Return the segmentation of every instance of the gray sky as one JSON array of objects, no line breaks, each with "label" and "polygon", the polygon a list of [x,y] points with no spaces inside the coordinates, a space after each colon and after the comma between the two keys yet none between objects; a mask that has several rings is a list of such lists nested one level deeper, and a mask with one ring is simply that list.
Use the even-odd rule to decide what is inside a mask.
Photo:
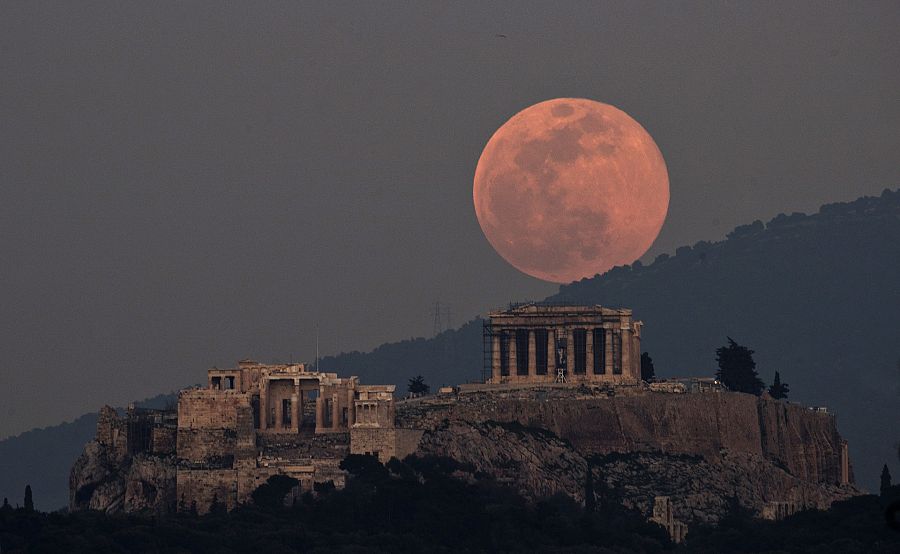
[{"label": "gray sky", "polygon": [[900,184],[900,39],[900,6],[897,2],[813,3],[786,2],[493,4],[419,3],[132,3],[2,2],[0,11],[0,437],[200,381],[206,368],[250,356],[267,361],[312,358],[318,322],[323,353],[370,348],[382,342],[432,333],[430,306],[436,298],[451,304],[455,324],[512,299],[540,298],[557,288],[519,273],[493,252],[476,222],[471,197],[473,172],[482,147],[496,128],[523,107],[554,97],[585,97],[617,105],[641,123],[655,139],[667,162],[671,183],[670,215],[648,257],[703,239],[718,239],[737,224],[881,191]]}]

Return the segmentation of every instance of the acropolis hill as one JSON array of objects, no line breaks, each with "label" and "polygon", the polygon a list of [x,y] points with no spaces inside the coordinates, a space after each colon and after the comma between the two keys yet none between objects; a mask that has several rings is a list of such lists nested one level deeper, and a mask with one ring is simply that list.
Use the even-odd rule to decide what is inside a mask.
[{"label": "acropolis hill", "polygon": [[232,369],[210,369],[205,387],[180,391],[177,412],[131,409],[122,417],[109,407],[102,409],[96,436],[73,467],[70,480],[70,508],[125,512],[148,511],[163,514],[192,508],[203,514],[216,502],[230,509],[251,501],[251,493],[273,475],[287,475],[299,481],[289,497],[318,492],[323,487],[344,487],[346,476],[339,463],[349,454],[373,454],[381,461],[408,456],[448,456],[471,467],[470,478],[493,479],[511,486],[530,499],[562,493],[584,502],[586,471],[623,503],[655,518],[667,518],[669,533],[678,533],[681,525],[719,520],[732,497],[761,516],[776,518],[805,507],[826,508],[832,501],[856,494],[846,446],[831,414],[764,397],[726,391],[705,381],[647,384],[639,379],[640,323],[632,320],[630,311],[597,307],[545,307],[530,305],[493,313],[485,331],[492,374],[486,383],[446,388],[436,395],[396,400],[393,385],[363,385],[358,378],[316,371],[304,364],[268,365],[245,359]]}]

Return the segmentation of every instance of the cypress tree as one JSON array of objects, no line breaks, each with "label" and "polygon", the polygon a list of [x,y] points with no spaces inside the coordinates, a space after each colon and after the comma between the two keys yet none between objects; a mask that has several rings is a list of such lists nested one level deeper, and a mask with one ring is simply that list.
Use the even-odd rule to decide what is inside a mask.
[{"label": "cypress tree", "polygon": [[24,505],[24,509],[29,512],[35,511],[34,510],[32,490],[29,483],[25,489]]},{"label": "cypress tree", "polygon": [[728,344],[716,350],[716,358],[719,368],[716,374],[717,379],[723,383],[729,390],[753,394],[759,396],[764,388],[764,384],[759,378],[755,369],[756,364],[752,356],[754,351],[735,342],[731,337],[727,337]]},{"label": "cypress tree", "polygon": [[892,480],[890,472],[888,467],[885,463],[881,472],[880,481],[880,491],[882,495],[886,493],[887,489],[889,489],[892,485]]},{"label": "cypress tree", "polygon": [[641,354],[640,360],[641,378],[643,381],[650,382],[655,379],[655,370],[652,358],[647,351]]},{"label": "cypress tree", "polygon": [[773,383],[769,388],[768,391],[771,397],[775,399],[784,399],[790,391],[788,383],[782,383],[781,381],[779,372],[776,371]]}]

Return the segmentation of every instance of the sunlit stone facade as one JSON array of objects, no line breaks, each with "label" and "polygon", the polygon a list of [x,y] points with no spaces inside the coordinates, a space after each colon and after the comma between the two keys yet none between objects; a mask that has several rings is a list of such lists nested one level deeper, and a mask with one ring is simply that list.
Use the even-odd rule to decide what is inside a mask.
[{"label": "sunlit stone facade", "polygon": [[525,304],[490,313],[485,329],[486,344],[490,344],[491,383],[620,383],[637,382],[640,378],[640,339],[642,322],[632,320],[632,311],[628,309],[615,309],[598,306],[568,306],[533,304]]}]

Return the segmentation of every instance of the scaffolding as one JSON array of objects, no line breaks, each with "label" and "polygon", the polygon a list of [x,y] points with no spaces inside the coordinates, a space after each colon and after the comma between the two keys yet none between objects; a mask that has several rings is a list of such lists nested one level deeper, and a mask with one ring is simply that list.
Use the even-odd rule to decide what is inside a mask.
[{"label": "scaffolding", "polygon": [[493,340],[494,332],[489,318],[483,320],[483,362],[481,374],[481,382],[486,383],[488,378],[492,375],[493,367]]}]

